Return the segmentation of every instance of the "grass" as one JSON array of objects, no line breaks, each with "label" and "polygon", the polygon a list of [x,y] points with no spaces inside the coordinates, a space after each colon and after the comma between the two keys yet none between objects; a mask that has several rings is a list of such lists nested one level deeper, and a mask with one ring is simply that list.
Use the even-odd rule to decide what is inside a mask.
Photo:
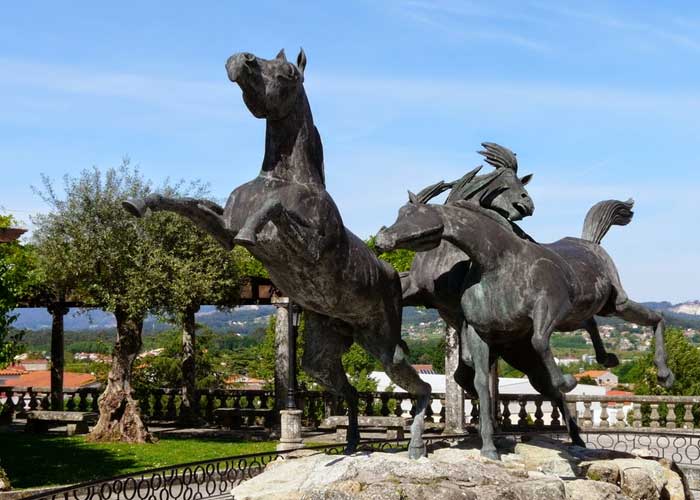
[{"label": "grass", "polygon": [[9,477],[13,488],[19,489],[32,487],[69,484],[101,479],[158,467],[235,455],[271,451],[275,449],[277,442],[260,442],[238,441],[233,439],[164,437],[154,444],[98,443],[88,443],[83,436],[72,437],[28,434],[17,432],[0,432],[0,463]]}]

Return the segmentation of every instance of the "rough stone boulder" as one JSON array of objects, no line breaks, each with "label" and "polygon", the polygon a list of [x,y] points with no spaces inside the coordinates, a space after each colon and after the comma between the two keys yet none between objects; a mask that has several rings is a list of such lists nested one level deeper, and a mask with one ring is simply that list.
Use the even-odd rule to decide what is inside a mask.
[{"label": "rough stone boulder", "polygon": [[0,468],[0,492],[7,491],[9,491],[11,488],[10,480],[5,472],[1,466]]},{"label": "rough stone boulder", "polygon": [[391,453],[360,453],[350,456],[336,456],[306,452],[295,458],[271,462],[263,473],[234,488],[232,492],[234,500],[350,500],[456,499],[563,500],[645,500],[690,498],[682,478],[665,462],[640,458],[629,454],[604,450],[589,450],[546,439],[536,439],[524,444],[505,440],[497,444],[503,461],[496,462],[481,457],[475,442],[466,442],[431,450],[429,457],[411,461],[405,452]]}]

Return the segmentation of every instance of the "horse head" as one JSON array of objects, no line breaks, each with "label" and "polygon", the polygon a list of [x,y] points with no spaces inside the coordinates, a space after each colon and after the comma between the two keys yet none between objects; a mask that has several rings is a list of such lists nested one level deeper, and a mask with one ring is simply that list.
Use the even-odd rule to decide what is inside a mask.
[{"label": "horse head", "polygon": [[517,174],[518,166],[516,156],[511,150],[494,143],[485,142],[481,144],[485,149],[478,152],[485,157],[485,161],[497,169],[491,173],[475,177],[471,172],[461,179],[453,183],[452,191],[447,199],[447,204],[462,200],[475,200],[484,208],[494,210],[509,221],[517,221],[534,213],[534,203],[525,187],[533,177],[531,173],[520,178]]},{"label": "horse head", "polygon": [[403,248],[418,251],[427,251],[439,246],[444,228],[442,218],[438,210],[433,206],[421,203],[418,197],[409,191],[409,202],[400,209],[396,222],[390,227],[383,227],[376,236],[376,247],[383,252],[389,251],[399,248]]},{"label": "horse head", "polygon": [[227,60],[226,67],[229,79],[240,86],[245,104],[255,117],[276,120],[284,118],[293,110],[297,101],[303,93],[304,70],[306,65],[306,56],[302,48],[297,58],[296,65],[288,62],[282,49],[274,59],[266,60],[247,52],[234,54]]}]

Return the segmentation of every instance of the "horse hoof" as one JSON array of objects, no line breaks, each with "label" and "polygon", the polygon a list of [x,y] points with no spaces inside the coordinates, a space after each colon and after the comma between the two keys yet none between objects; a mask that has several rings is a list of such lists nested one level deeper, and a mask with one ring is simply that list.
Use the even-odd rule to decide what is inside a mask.
[{"label": "horse hoof", "polygon": [[657,377],[658,381],[664,388],[668,389],[674,384],[675,380],[675,376],[670,370],[666,369],[667,370],[660,370]]},{"label": "horse hoof", "polygon": [[129,213],[133,216],[139,218],[143,217],[147,208],[143,200],[137,199],[132,199],[128,200],[122,201],[122,207]]},{"label": "horse hoof", "polygon": [[410,459],[418,459],[426,456],[427,454],[426,447],[424,443],[417,445],[409,444],[408,454]]},{"label": "horse hoof", "polygon": [[482,449],[480,453],[482,457],[487,458],[491,460],[499,461],[500,457],[498,453],[495,448],[490,448],[492,449]]},{"label": "horse hoof", "polygon": [[348,443],[345,448],[343,452],[344,455],[351,455],[357,452],[357,445]]},{"label": "horse hoof", "polygon": [[619,365],[620,363],[619,359],[615,354],[611,353],[607,353],[607,355],[603,363],[601,363],[604,367],[609,368],[615,367]]},{"label": "horse hoof", "polygon": [[252,232],[241,230],[234,238],[234,243],[245,247],[250,246],[255,246],[257,242],[256,236]]},{"label": "horse hoof", "polygon": [[560,390],[565,393],[569,392],[575,388],[577,384],[577,382],[574,376],[570,374],[565,374],[563,377],[563,381],[560,386]]}]

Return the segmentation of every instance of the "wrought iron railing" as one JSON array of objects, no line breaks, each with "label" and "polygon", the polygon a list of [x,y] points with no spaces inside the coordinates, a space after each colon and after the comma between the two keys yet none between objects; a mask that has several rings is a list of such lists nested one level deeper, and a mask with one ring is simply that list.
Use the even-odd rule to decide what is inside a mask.
[{"label": "wrought iron railing", "polygon": [[[261,473],[268,463],[296,452],[296,450],[286,450],[234,456],[170,466],[60,488],[25,497],[25,500],[147,500],[158,500],[231,498],[230,491],[234,486]],[[369,440],[361,443],[358,451],[385,451],[407,449],[408,439],[400,440]],[[342,454],[344,450],[344,443],[330,446],[309,446],[304,449],[329,454]],[[428,449],[433,447],[436,441],[449,441],[465,438],[466,434],[441,436],[424,436]]]}]

